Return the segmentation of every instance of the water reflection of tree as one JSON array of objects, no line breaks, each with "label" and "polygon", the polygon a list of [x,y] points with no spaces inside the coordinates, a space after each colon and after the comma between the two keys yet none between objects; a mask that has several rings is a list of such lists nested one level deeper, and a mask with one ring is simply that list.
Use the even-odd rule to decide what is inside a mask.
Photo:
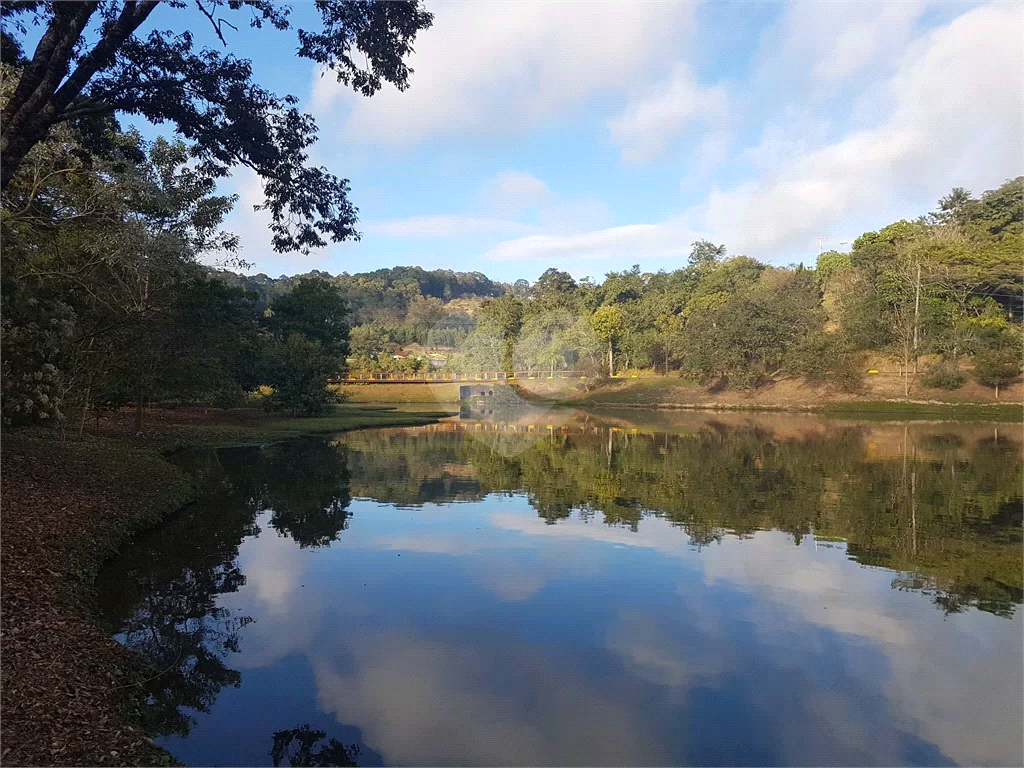
[{"label": "water reflection of tree", "polygon": [[450,434],[422,433],[388,430],[374,430],[346,435],[340,443],[346,447],[352,495],[373,498],[377,501],[405,506],[419,506],[425,503],[447,503],[455,501],[474,501],[482,499],[484,494],[474,472],[454,473],[452,468],[465,466],[464,457],[460,456],[459,444]]},{"label": "water reflection of tree", "polygon": [[192,713],[208,711],[224,685],[239,686],[242,676],[226,664],[230,653],[238,651],[239,630],[251,620],[218,606],[219,596],[236,591],[246,582],[237,562],[239,547],[245,537],[260,533],[255,519],[262,510],[272,510],[271,526],[303,547],[328,545],[345,528],[348,516],[348,476],[344,450],[316,440],[268,446],[197,452],[178,459],[196,473],[207,493],[200,502],[184,510],[151,535],[141,538],[100,576],[101,611],[112,632],[122,632],[126,644],[145,657],[156,674],[145,684],[149,699],[145,714],[151,733],[186,735],[195,721]]},{"label": "water reflection of tree", "polygon": [[[797,543],[807,534],[845,540],[852,558],[907,574],[923,574],[922,589],[944,610],[962,610],[966,605],[1007,616],[1021,601],[1021,444],[998,436],[967,444],[956,434],[925,435],[920,457],[905,439],[904,454],[884,459],[870,458],[862,431],[856,427],[784,440],[768,430],[711,423],[695,435],[639,434],[604,429],[537,435],[508,432],[461,434],[444,433],[360,434],[345,439],[353,458],[353,482],[359,494],[376,498],[375,485],[381,477],[388,501],[399,494],[409,503],[429,501],[430,478],[458,461],[471,468],[481,493],[525,493],[540,517],[552,525],[576,513],[587,519],[598,513],[605,523],[637,528],[646,516],[659,516],[681,528],[697,548],[718,540],[727,533],[744,536],[765,528],[788,531]],[[894,582],[894,588],[912,588],[912,580]]]},{"label": "water reflection of tree", "polygon": [[302,547],[316,547],[328,545],[346,528],[349,515],[349,475],[344,448],[333,446],[323,441],[293,442],[280,443],[268,449],[262,478],[264,482],[262,505],[273,510],[270,524],[283,535],[289,535]]},{"label": "water reflection of tree", "polygon": [[273,734],[273,745],[270,753],[274,766],[282,766],[287,760],[287,765],[295,767],[302,766],[357,766],[356,759],[360,750],[357,744],[345,745],[333,738],[318,746],[316,744],[327,737],[326,731],[314,730],[307,724],[293,729],[277,731]]}]

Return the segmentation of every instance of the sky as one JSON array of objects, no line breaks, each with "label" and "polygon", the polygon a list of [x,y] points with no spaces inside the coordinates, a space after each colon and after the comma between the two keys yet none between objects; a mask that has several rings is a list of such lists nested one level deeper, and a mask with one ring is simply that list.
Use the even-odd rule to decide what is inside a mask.
[{"label": "sky", "polygon": [[[263,198],[258,178],[242,168],[222,188],[241,197],[227,227],[240,234],[250,273],[295,274],[314,269],[353,273],[400,265],[482,272],[499,281],[534,280],[550,266],[593,278],[637,264],[645,271],[683,267],[693,241],[702,237],[771,264],[813,264],[820,249],[846,250],[859,234],[936,209],[937,200],[958,185],[978,194],[1024,172],[1024,3],[897,1],[730,2],[426,1],[435,24],[417,37],[410,88],[402,94],[388,85],[372,98],[357,96],[308,61],[295,58],[295,33],[226,31],[234,53],[252,59],[257,80],[278,93],[294,93],[321,128],[312,159],[350,182],[362,238],[305,255],[273,253],[265,216],[251,210]],[[312,4],[297,3],[292,17],[300,27],[316,25]]]}]

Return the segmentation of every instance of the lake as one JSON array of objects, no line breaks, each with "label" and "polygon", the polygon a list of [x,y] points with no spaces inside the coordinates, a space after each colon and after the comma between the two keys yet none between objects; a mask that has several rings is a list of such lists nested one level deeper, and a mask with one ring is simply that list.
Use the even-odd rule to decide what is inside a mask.
[{"label": "lake", "polygon": [[418,428],[374,430],[267,445],[187,452],[174,457],[202,481],[205,496],[129,546],[99,579],[100,612],[110,632],[153,664],[145,720],[156,741],[188,765],[1020,765],[1022,761],[1022,449],[1020,424],[846,421],[811,416],[558,411],[484,420],[464,419]]}]

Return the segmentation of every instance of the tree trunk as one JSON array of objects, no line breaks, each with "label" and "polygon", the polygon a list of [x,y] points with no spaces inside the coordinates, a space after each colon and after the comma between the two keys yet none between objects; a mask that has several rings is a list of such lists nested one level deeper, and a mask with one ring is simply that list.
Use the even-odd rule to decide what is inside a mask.
[{"label": "tree trunk", "polygon": [[995,398],[998,399],[999,395],[999,385],[997,382],[995,385]]},{"label": "tree trunk", "polygon": [[136,395],[135,431],[136,434],[142,431],[143,402],[143,379],[141,374],[137,382]]},{"label": "tree trunk", "polygon": [[915,377],[918,372],[918,360],[919,356],[918,347],[918,335],[919,313],[921,282],[921,267],[919,262],[917,265],[915,298],[913,335],[913,349],[914,369]]},{"label": "tree trunk", "polygon": [[2,112],[2,137],[0,147],[4,160],[0,173],[0,187],[5,189],[32,147],[46,136],[55,121],[51,100],[61,83],[67,76],[74,49],[98,3],[55,3],[53,17],[37,46],[31,61],[25,66],[14,92]]},{"label": "tree trunk", "polygon": [[32,147],[47,137],[52,126],[69,118],[69,108],[95,74],[110,63],[123,44],[146,19],[160,0],[125,3],[118,18],[104,27],[102,36],[93,49],[79,59],[75,70],[69,74],[71,58],[99,2],[55,3],[53,16],[30,61],[24,69],[14,93],[0,116],[2,127],[0,150],[5,159],[0,172],[0,188],[5,189]]},{"label": "tree trunk", "polygon": [[614,376],[613,353],[612,343],[609,338],[608,352],[609,377]]},{"label": "tree trunk", "polygon": [[78,438],[81,439],[84,431],[84,426],[88,411],[91,386],[87,386],[84,399],[78,434]]},{"label": "tree trunk", "polygon": [[913,554],[916,555],[917,545],[916,507],[916,470],[911,472],[911,501],[912,523],[912,546]]}]

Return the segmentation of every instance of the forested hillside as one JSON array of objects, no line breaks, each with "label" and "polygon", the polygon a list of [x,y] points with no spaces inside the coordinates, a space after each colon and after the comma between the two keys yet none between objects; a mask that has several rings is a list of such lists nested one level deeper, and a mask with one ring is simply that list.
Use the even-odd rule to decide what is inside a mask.
[{"label": "forested hillside", "polygon": [[[940,201],[937,210],[914,221],[900,221],[855,239],[850,253],[824,252],[813,266],[773,267],[741,255],[730,256],[725,245],[696,241],[687,265],[671,272],[645,273],[639,269],[608,273],[602,281],[577,280],[553,267],[532,284],[524,280],[503,287],[481,275],[405,268],[334,277],[318,272],[302,277],[328,280],[348,303],[352,324],[350,365],[361,370],[420,370],[427,360],[395,360],[393,355],[412,343],[443,351],[451,368],[466,370],[580,370],[594,377],[626,369],[646,369],[735,386],[755,386],[778,374],[802,375],[856,390],[866,370],[866,354],[885,355],[902,371],[906,388],[915,375],[928,387],[955,388],[966,382],[965,359],[979,381],[994,388],[1017,378],[1021,356],[1024,177],[976,197],[959,188]],[[262,307],[301,278],[244,277],[218,271],[227,282],[259,293]],[[485,299],[476,313],[459,298]]]}]

